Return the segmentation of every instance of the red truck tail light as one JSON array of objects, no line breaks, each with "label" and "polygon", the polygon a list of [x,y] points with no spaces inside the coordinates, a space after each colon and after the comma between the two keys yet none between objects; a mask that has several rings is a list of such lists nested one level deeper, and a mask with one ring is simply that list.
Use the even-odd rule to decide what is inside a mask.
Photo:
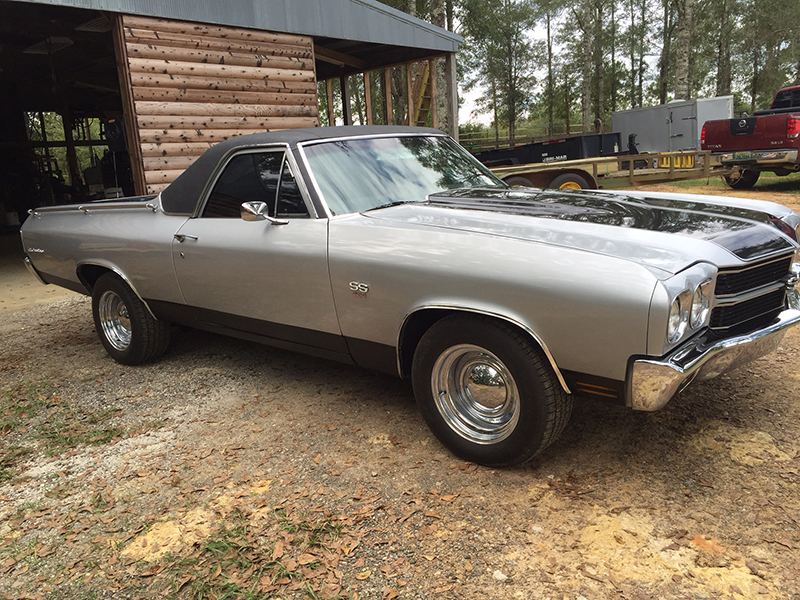
[{"label": "red truck tail light", "polygon": [[789,115],[787,123],[787,138],[794,139],[800,137],[800,117],[796,115]]},{"label": "red truck tail light", "polygon": [[702,128],[700,142],[701,140],[701,145],[703,145],[705,144],[706,136],[706,125],[704,124]]}]

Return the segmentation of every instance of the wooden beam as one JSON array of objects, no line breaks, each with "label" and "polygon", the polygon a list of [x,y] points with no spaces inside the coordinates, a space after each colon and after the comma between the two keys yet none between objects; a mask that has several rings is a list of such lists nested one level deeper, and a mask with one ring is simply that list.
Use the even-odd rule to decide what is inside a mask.
[{"label": "wooden beam", "polygon": [[445,74],[445,79],[447,87],[447,133],[458,142],[458,96],[457,85],[456,62],[455,53],[449,53],[446,55]]},{"label": "wooden beam", "polygon": [[344,125],[353,125],[352,116],[349,85],[349,76],[342,76],[340,79],[340,88],[342,103]]},{"label": "wooden beam", "polygon": [[326,105],[327,103],[326,111],[328,123],[328,126],[335,126],[335,108],[333,102],[333,98],[332,79],[325,80],[326,96]]},{"label": "wooden beam", "polygon": [[413,122],[414,116],[412,82],[412,76],[411,67],[412,63],[409,62],[404,65],[405,70],[406,88],[406,105],[407,110],[406,119],[406,125],[410,126],[415,124]]},{"label": "wooden beam", "polygon": [[210,118],[215,117],[306,117],[314,117],[318,114],[316,107],[307,105],[268,105],[230,104],[191,102],[142,102],[136,104],[137,113],[138,117],[149,116],[190,116]]},{"label": "wooden beam", "polygon": [[207,90],[180,88],[144,88],[138,87],[133,90],[134,98],[137,102],[170,102],[193,103],[236,104],[270,106],[274,105],[281,106],[294,105],[315,107],[317,103],[317,97],[315,93],[311,92],[281,94],[277,93],[248,92],[224,90]]},{"label": "wooden beam", "polygon": [[432,119],[431,123],[433,128],[439,129],[438,110],[437,77],[436,64],[437,63],[436,59],[428,59],[429,72],[429,76],[431,95],[431,107],[430,107]]},{"label": "wooden beam", "polygon": [[224,78],[193,76],[175,76],[168,74],[138,73],[130,73],[130,80],[134,87],[157,88],[177,88],[200,89],[216,91],[220,90],[253,92],[257,91],[266,92],[295,93],[315,92],[316,87],[313,79],[306,81],[295,81],[291,82],[267,79],[254,80],[238,78]]},{"label": "wooden beam", "polygon": [[314,51],[316,59],[340,66],[347,66],[362,70],[366,67],[365,61],[349,55],[327,48],[315,45]]},{"label": "wooden beam", "polygon": [[111,16],[113,20],[113,39],[123,107],[123,120],[126,137],[126,141],[130,159],[135,195],[143,195],[147,193],[147,184],[144,173],[143,160],[139,132],[136,122],[135,104],[133,99],[132,82],[128,61],[123,29],[123,16],[118,14]]},{"label": "wooden beam", "polygon": [[363,75],[365,90],[365,101],[366,117],[367,125],[373,125],[372,105],[371,90],[369,72],[365,71],[362,75]]},{"label": "wooden beam", "polygon": [[310,68],[306,70],[296,69],[275,69],[267,67],[248,67],[236,65],[196,63],[189,62],[135,58],[128,58],[131,73],[141,73],[168,74],[174,76],[198,76],[210,78],[227,78],[234,79],[241,78],[249,80],[276,80],[284,82],[313,82],[313,73]]},{"label": "wooden beam", "polygon": [[294,57],[313,60],[314,56],[310,45],[294,46],[289,46],[277,44],[240,42],[217,38],[199,38],[195,36],[188,36],[172,34],[165,38],[163,34],[145,29],[125,28],[126,42],[130,44],[136,44],[151,45],[157,48],[184,48],[198,50],[207,50],[219,52],[233,52],[264,57]]},{"label": "wooden beam", "polygon": [[391,92],[391,71],[389,67],[383,68],[384,96],[386,119],[386,125],[393,125],[392,97]]}]

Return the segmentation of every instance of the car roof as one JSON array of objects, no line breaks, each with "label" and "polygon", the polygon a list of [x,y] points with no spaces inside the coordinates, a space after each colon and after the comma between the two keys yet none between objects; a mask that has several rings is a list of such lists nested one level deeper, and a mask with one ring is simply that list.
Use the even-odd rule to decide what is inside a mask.
[{"label": "car roof", "polygon": [[210,176],[214,173],[219,162],[230,153],[242,148],[248,148],[278,144],[287,144],[292,148],[304,142],[355,136],[366,136],[416,133],[425,134],[442,134],[441,130],[421,127],[389,126],[333,126],[284,130],[257,133],[233,138],[214,145],[202,155],[161,193],[161,204],[164,211],[169,214],[192,215]]}]

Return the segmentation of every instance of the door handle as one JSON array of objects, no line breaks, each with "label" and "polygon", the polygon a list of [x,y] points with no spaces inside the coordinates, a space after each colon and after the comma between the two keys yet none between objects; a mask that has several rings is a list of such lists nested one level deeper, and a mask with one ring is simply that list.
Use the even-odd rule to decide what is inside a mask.
[{"label": "door handle", "polygon": [[183,243],[186,239],[190,239],[196,241],[198,240],[198,237],[196,236],[184,234],[175,234],[173,238],[179,242],[179,243]]}]

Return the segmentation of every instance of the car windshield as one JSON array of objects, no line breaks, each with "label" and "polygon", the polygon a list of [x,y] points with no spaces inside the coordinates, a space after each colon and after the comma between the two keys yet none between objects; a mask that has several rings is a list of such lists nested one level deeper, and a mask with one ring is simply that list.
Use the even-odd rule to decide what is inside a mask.
[{"label": "car windshield", "polygon": [[360,212],[407,202],[423,202],[428,195],[441,190],[468,187],[506,186],[501,181],[457,144],[446,136],[401,136],[346,139],[306,145],[304,150],[309,166],[323,198],[333,214]]}]

